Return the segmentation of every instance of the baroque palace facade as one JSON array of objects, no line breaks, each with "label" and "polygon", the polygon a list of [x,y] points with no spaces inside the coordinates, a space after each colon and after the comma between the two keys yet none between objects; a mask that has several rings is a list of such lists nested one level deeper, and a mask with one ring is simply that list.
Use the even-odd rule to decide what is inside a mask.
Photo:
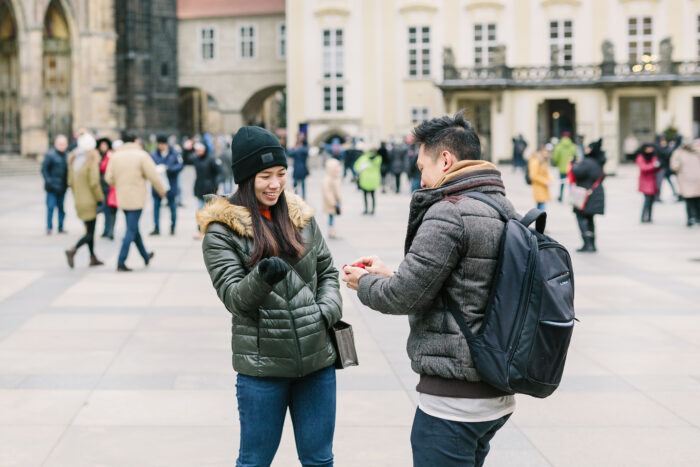
[{"label": "baroque palace facade", "polygon": [[652,140],[655,134],[676,130],[686,137],[700,137],[700,0],[383,0],[287,0],[288,58],[288,132],[306,131],[312,144],[337,136],[361,136],[372,144],[408,134],[418,121],[464,109],[482,137],[485,155],[494,161],[511,159],[513,135],[522,134],[532,149],[567,131],[583,135],[587,142],[602,137],[612,171],[623,158],[622,143],[631,134],[640,142]]},{"label": "baroque palace facade", "polygon": [[35,156],[45,152],[57,134],[73,135],[81,127],[102,135],[116,137],[124,130],[136,130],[140,133],[159,130],[176,132],[177,106],[176,19],[175,0],[139,1],[135,0],[0,0],[0,151]]}]

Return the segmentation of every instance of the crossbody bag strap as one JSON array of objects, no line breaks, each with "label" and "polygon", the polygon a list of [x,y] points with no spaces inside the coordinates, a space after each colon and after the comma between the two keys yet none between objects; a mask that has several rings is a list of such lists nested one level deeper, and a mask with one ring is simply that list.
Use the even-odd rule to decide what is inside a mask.
[{"label": "crossbody bag strap", "polygon": [[600,184],[601,183],[604,176],[605,175],[603,170],[601,169],[602,170],[601,174],[591,187],[587,191],[587,195],[590,196],[593,192]]},{"label": "crossbody bag strap", "polygon": [[442,297],[444,310],[449,312],[453,317],[463,334],[468,340],[474,336],[469,327],[464,316],[458,311],[448,306],[448,302],[446,293],[442,292]]}]

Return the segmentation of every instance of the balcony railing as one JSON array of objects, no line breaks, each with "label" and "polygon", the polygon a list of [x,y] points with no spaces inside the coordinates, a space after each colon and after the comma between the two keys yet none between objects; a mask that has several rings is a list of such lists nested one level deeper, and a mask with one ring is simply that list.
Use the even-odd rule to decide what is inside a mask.
[{"label": "balcony railing", "polygon": [[513,67],[505,66],[456,68],[447,64],[444,68],[444,80],[439,86],[445,88],[484,88],[495,87],[499,88],[536,87],[592,87],[603,84],[636,85],[682,82],[700,82],[700,61],[665,62],[661,61],[647,61],[640,63],[625,63],[605,62],[601,64],[563,66],[523,66]]}]

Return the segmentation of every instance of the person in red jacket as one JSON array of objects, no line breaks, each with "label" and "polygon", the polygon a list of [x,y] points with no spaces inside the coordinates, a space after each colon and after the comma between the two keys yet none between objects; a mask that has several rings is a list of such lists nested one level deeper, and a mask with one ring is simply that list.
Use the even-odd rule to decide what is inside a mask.
[{"label": "person in red jacket", "polygon": [[641,219],[641,223],[651,223],[652,208],[655,198],[659,191],[656,175],[661,169],[661,163],[652,144],[644,144],[637,153],[636,162],[640,170],[638,189],[644,196],[644,201]]}]

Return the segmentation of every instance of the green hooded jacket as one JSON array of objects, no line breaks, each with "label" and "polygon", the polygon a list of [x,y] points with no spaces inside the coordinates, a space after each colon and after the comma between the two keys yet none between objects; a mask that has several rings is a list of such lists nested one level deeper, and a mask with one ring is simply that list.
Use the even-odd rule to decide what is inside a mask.
[{"label": "green hooded jacket", "polygon": [[218,295],[232,316],[232,336],[233,368],[237,373],[260,377],[300,377],[332,365],[337,357],[327,330],[342,317],[342,301],[339,289],[338,272],[333,265],[331,254],[314,219],[311,208],[299,197],[292,193],[285,192],[291,222],[302,232],[306,249],[301,258],[295,258],[284,255],[279,256],[290,266],[284,279],[272,286],[261,279],[257,265],[246,267],[253,248],[253,228],[250,213],[246,207],[232,205],[226,198],[214,198],[197,215],[198,224],[205,234],[202,245],[204,261]]},{"label": "green hooded jacket", "polygon": [[576,157],[577,152],[577,148],[576,146],[569,137],[562,137],[554,149],[552,159],[554,163],[558,168],[560,174],[564,174],[567,173],[569,161]]},{"label": "green hooded jacket", "polygon": [[381,184],[381,167],[382,159],[377,153],[367,152],[360,156],[353,167],[359,178],[358,182],[361,189],[367,191],[375,191]]}]

